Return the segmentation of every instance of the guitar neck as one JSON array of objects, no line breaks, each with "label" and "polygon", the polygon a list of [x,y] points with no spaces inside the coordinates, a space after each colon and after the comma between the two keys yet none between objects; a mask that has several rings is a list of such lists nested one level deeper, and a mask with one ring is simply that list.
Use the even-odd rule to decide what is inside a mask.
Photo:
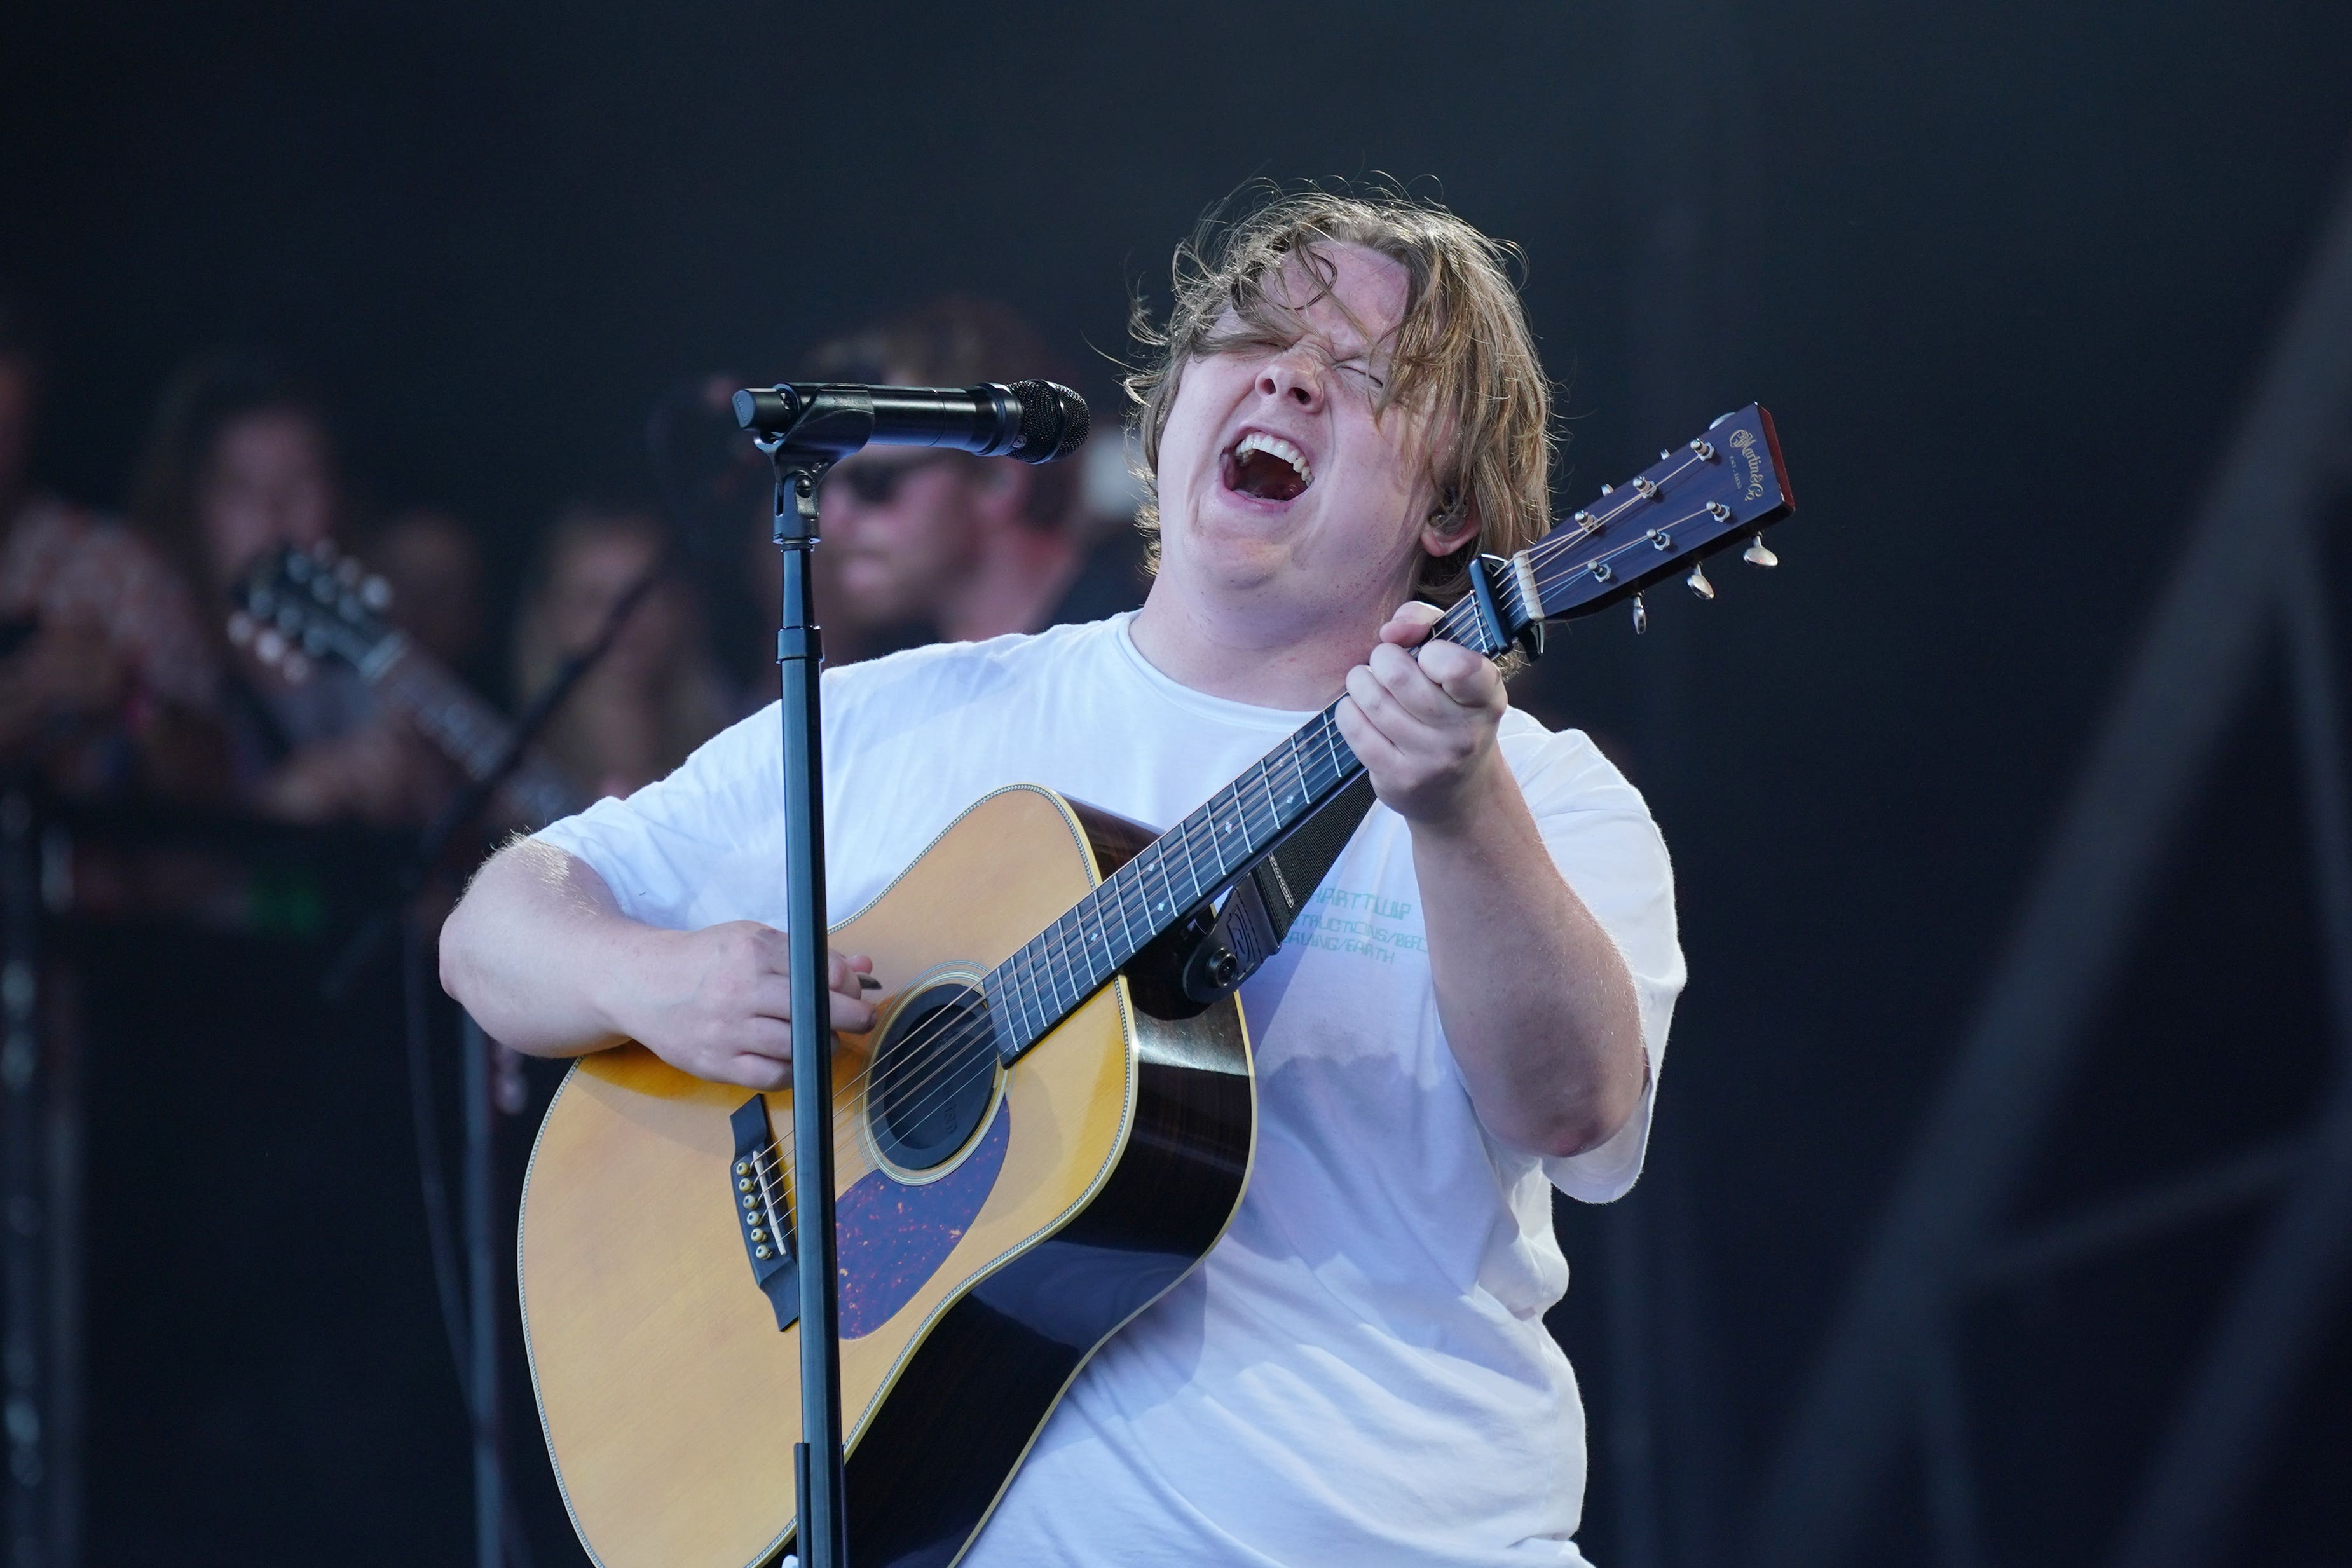
[{"label": "guitar neck", "polygon": [[[1769,413],[1753,403],[1721,417],[1683,448],[1661,451],[1659,462],[1622,488],[1603,486],[1601,498],[1506,560],[1484,557],[1471,568],[1471,592],[1441,616],[1430,633],[1494,658],[1519,637],[1539,649],[1541,622],[1592,613],[1606,604],[1633,600],[1637,632],[1647,624],[1641,591],[1688,568],[1687,584],[1703,599],[1716,592],[1699,568],[1705,559],[1751,538],[1743,560],[1768,569],[1778,559],[1762,543],[1761,531],[1794,509]],[[1139,853],[991,974],[986,987],[1001,1059],[1012,1061],[1151,944],[1249,872],[1363,768],[1338,732],[1336,706],[1326,709],[1194,812]]]},{"label": "guitar neck", "polygon": [[[389,640],[361,665],[361,673],[380,694],[474,780],[485,778],[505,755],[513,737],[510,726],[459,680],[402,635]],[[569,780],[536,754],[527,756],[500,786],[499,793],[511,810],[537,827],[577,812],[584,804]]]},{"label": "guitar neck", "polygon": [[[1135,855],[1084,899],[1002,964],[983,988],[992,998],[1000,1053],[1009,1061],[1039,1039],[1156,939],[1255,868],[1297,828],[1362,771],[1363,765],[1339,733],[1336,703],[1299,728],[1189,816]],[[1439,619],[1432,636],[1482,649],[1477,609],[1465,601]],[[1506,588],[1516,608],[1517,588]]]}]

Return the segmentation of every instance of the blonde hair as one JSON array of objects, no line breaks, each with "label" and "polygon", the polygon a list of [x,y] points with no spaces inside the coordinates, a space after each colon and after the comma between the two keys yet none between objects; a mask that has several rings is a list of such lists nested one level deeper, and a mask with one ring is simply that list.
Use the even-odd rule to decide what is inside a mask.
[{"label": "blonde hair", "polygon": [[[1377,414],[1397,408],[1428,414],[1428,471],[1441,527],[1474,518],[1476,531],[1458,550],[1420,562],[1414,591],[1446,604],[1466,591],[1468,559],[1476,552],[1508,555],[1539,538],[1550,528],[1549,466],[1554,447],[1549,392],[1511,272],[1522,258],[1515,246],[1490,238],[1440,206],[1390,189],[1363,193],[1313,190],[1273,192],[1238,220],[1214,211],[1174,254],[1172,306],[1164,327],[1154,323],[1139,298],[1129,325],[1146,361],[1126,377],[1147,496],[1138,519],[1157,555],[1159,517],[1155,479],[1161,439],[1186,367],[1195,357],[1298,340],[1302,310],[1331,295],[1334,273],[1323,246],[1354,245],[1396,261],[1408,277],[1406,308],[1390,343],[1390,371],[1374,404]],[[1294,259],[1307,272],[1314,292],[1305,300],[1269,295],[1268,281]]]}]

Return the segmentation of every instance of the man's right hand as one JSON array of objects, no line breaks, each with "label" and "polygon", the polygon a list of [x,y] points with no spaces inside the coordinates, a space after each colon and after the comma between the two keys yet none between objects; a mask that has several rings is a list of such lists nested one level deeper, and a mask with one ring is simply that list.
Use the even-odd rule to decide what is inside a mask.
[{"label": "man's right hand", "polygon": [[[758,922],[737,921],[689,932],[647,932],[636,962],[630,965],[607,1009],[627,1034],[680,1070],[700,1078],[768,1092],[788,1087],[791,1080],[790,941],[785,934]],[[871,958],[832,952],[828,977],[833,1028],[854,1034],[872,1029],[877,1013],[862,995],[857,976],[872,971]]]}]

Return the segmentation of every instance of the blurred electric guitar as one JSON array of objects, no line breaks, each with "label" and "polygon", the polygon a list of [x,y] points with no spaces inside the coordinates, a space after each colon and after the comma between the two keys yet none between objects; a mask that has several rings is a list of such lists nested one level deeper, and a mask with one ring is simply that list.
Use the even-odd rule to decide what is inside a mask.
[{"label": "blurred electric guitar", "polygon": [[[262,559],[232,592],[237,608],[228,622],[229,638],[291,682],[300,683],[320,662],[335,661],[353,668],[377,694],[473,779],[484,778],[505,755],[513,733],[505,720],[448,670],[383,618],[393,597],[386,582],[323,542],[309,550],[289,548]],[[499,797],[511,815],[536,828],[574,813],[589,803],[585,796],[546,758],[530,752],[499,787]]]},{"label": "blurred electric guitar", "polygon": [[[850,1542],[867,1568],[945,1567],[963,1553],[1070,1381],[1097,1347],[1195,1267],[1228,1225],[1255,1155],[1255,1092],[1236,985],[1281,941],[1257,868],[1362,773],[1328,709],[1162,835],[1030,785],[980,800],[869,905],[835,930],[834,946],[873,956],[880,1015],[871,1034],[839,1036],[835,1092],[842,1387]],[[525,1183],[520,1249],[524,1327],[543,1428],[574,1527],[602,1568],[742,1568],[772,1560],[793,1540],[793,1447],[800,1435],[790,1096],[699,1081],[628,1042],[578,1061],[548,1112]],[[1794,507],[1769,414],[1749,404],[1508,559],[1488,558],[1436,634],[1492,656],[1539,646],[1542,623],[1631,599],[1637,630],[1647,623],[1641,591],[1672,574],[1711,600],[1703,559],[1738,547],[1754,566],[1776,564],[1760,534]]]}]

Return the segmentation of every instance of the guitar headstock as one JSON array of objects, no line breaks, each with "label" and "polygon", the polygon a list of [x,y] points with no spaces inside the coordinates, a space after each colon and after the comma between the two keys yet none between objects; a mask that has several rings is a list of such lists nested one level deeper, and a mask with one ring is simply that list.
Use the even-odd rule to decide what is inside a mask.
[{"label": "guitar headstock", "polygon": [[332,658],[369,674],[374,662],[387,657],[400,645],[402,635],[381,618],[393,600],[389,585],[324,541],[308,550],[289,547],[263,558],[231,591],[237,608],[228,622],[228,637],[294,684],[304,681],[317,664]]},{"label": "guitar headstock", "polygon": [[1659,461],[1622,486],[1603,486],[1601,496],[1507,562],[1508,575],[1495,570],[1497,616],[1517,635],[1537,622],[1585,616],[1631,597],[1637,632],[1647,625],[1641,592],[1669,576],[1680,575],[1696,595],[1711,601],[1716,591],[1702,569],[1706,558],[1744,544],[1743,559],[1759,568],[1778,565],[1777,557],[1763,544],[1762,531],[1792,513],[1794,503],[1771,416],[1753,403],[1721,417],[1685,445],[1661,453]]}]

